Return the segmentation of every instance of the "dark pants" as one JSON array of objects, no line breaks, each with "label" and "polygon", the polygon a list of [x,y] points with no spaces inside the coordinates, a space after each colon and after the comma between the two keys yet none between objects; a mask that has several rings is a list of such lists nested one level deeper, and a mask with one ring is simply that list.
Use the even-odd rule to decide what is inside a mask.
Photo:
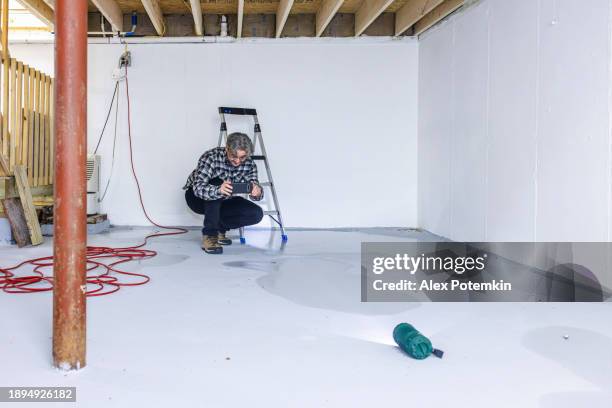
[{"label": "dark pants", "polygon": [[254,203],[241,197],[232,197],[227,199],[209,200],[204,200],[195,196],[191,188],[188,188],[185,193],[186,202],[192,211],[204,215],[204,226],[202,230],[203,235],[217,235],[217,233],[259,223],[263,217],[263,211],[261,207]]}]

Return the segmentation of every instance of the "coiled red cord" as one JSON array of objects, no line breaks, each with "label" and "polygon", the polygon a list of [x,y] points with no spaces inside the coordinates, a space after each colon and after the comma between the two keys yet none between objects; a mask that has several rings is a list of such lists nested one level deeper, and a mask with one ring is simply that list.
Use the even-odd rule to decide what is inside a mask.
[{"label": "coiled red cord", "polygon": [[[149,239],[155,237],[175,235],[187,233],[187,229],[176,227],[169,227],[161,225],[152,220],[145,208],[140,185],[135,169],[133,157],[131,129],[130,102],[128,75],[128,70],[125,66],[125,75],[127,107],[129,150],[131,169],[137,188],[141,208],[148,221],[155,226],[162,229],[171,230],[170,232],[148,234],[140,245],[120,248],[88,246],[86,252],[87,274],[86,281],[88,285],[95,285],[94,289],[87,290],[86,296],[100,296],[113,293],[125,286],[136,286],[143,285],[150,281],[150,277],[144,274],[139,274],[118,269],[117,265],[137,260],[148,259],[157,255],[156,251],[144,249]],[[8,293],[34,293],[53,290],[53,277],[44,273],[44,268],[53,269],[53,256],[44,257],[26,260],[12,267],[6,268],[0,268],[0,289]],[[33,267],[31,275],[17,276],[12,272],[28,264]],[[108,263],[103,262],[104,258],[115,261]],[[126,277],[133,278],[127,281],[121,279]]]}]

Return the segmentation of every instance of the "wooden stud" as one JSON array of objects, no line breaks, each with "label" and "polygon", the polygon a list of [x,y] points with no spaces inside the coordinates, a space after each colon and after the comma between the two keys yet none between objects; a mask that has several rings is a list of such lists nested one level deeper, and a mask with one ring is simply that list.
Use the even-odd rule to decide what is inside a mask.
[{"label": "wooden stud", "polygon": [[3,57],[3,70],[2,93],[2,99],[3,103],[2,110],[2,137],[3,135],[2,151],[3,155],[8,158],[9,156],[9,121],[8,123],[9,115],[9,87],[10,83],[9,81],[10,77],[9,75],[10,61],[8,57]]},{"label": "wooden stud", "polygon": [[[9,0],[2,0],[2,9],[0,33],[0,40],[2,48],[2,102],[2,117],[1,132],[2,146],[0,146],[0,151],[3,157],[2,161],[8,166],[9,160],[8,154],[9,146],[8,123],[8,105],[9,91],[8,86],[9,70],[9,60],[10,56],[8,48],[9,4]],[[10,174],[7,166],[6,175]]]},{"label": "wooden stud", "polygon": [[15,59],[11,57],[10,61],[9,84],[10,91],[8,100],[9,108],[8,124],[9,128],[9,154],[8,152],[10,171],[14,168],[16,156],[16,122],[15,118],[16,104],[16,71],[17,63]]},{"label": "wooden stud", "polygon": [[25,165],[27,170],[28,163],[29,141],[29,135],[28,131],[29,119],[28,115],[29,103],[29,93],[30,73],[30,69],[28,65],[24,65],[23,82],[23,102],[21,110],[22,133],[21,134],[22,144],[21,157],[20,164]]},{"label": "wooden stud", "polygon": [[38,134],[39,142],[38,171],[38,181],[37,185],[39,186],[44,184],[44,175],[45,139],[44,135],[45,123],[44,113],[45,95],[45,75],[41,72],[40,79],[40,86],[38,114]]},{"label": "wooden stud", "polygon": [[154,26],[156,31],[159,36],[164,36],[166,30],[166,26],[164,18],[158,0],[141,0],[142,3],[151,21]]},{"label": "wooden stud", "polygon": [[1,200],[4,209],[4,213],[8,219],[11,229],[13,237],[19,248],[26,246],[31,244],[30,232],[22,203],[21,202],[20,198],[10,197],[6,197]]},{"label": "wooden stud", "polygon": [[244,14],[244,0],[238,0],[237,22],[237,38],[241,38],[242,36],[242,30]]},{"label": "wooden stud", "polygon": [[6,175],[10,174],[9,163],[5,156],[0,151],[0,170],[2,170],[2,173]]},{"label": "wooden stud", "polygon": [[27,114],[28,118],[28,130],[27,128],[28,136],[28,158],[27,162],[28,180],[30,186],[33,186],[34,176],[34,151],[35,147],[34,132],[34,125],[35,119],[34,110],[35,100],[36,70],[31,67],[29,81],[29,93]]},{"label": "wooden stud", "polygon": [[202,10],[200,0],[190,0],[190,5],[193,16],[194,22],[194,26],[195,32],[197,36],[203,36],[203,25]]},{"label": "wooden stud", "polygon": [[52,8],[46,3],[42,0],[17,0],[20,4],[46,24],[48,27],[52,28],[54,23],[54,13]]},{"label": "wooden stud", "polygon": [[415,24],[414,29],[414,35],[419,35],[449,15],[456,10],[460,8],[464,4],[464,0],[447,0],[438,6],[429,13]]},{"label": "wooden stud", "polygon": [[22,110],[23,79],[23,63],[18,61],[16,74],[17,78],[16,83],[16,101],[14,121],[15,123],[15,135],[14,137],[16,141],[15,152],[15,163],[21,165],[22,149],[23,145],[22,132],[23,117]]},{"label": "wooden stud", "polygon": [[430,12],[445,0],[414,0],[406,3],[395,13],[395,37],[400,35],[412,26],[420,19]]},{"label": "wooden stud", "polygon": [[47,185],[51,183],[50,172],[50,167],[51,162],[50,158],[51,153],[50,144],[51,140],[50,133],[50,114],[49,116],[50,108],[50,84],[51,84],[49,76],[45,76],[45,87],[44,120],[45,153],[44,158],[45,168],[44,175],[44,185]]},{"label": "wooden stud", "polygon": [[113,31],[123,31],[123,15],[121,10],[118,4],[115,0],[90,0],[98,9],[102,14],[110,23]]},{"label": "wooden stud", "polygon": [[50,183],[54,185],[54,177],[55,155],[55,126],[54,128],[55,101],[54,97],[55,93],[55,82],[53,78],[51,78],[50,85],[50,116],[49,120],[50,126],[50,150],[51,154],[50,159]]},{"label": "wooden stud", "polygon": [[344,2],[344,0],[324,0],[316,14],[316,36],[320,37],[324,31],[338,11]]},{"label": "wooden stud", "polygon": [[381,15],[395,0],[364,0],[361,6],[357,11],[355,15],[355,36],[359,36]]},{"label": "wooden stud", "polygon": [[40,120],[40,135],[41,143],[39,163],[39,186],[45,185],[46,171],[46,165],[45,160],[47,148],[46,143],[46,137],[45,133],[46,125],[45,109],[46,101],[46,76],[43,72],[41,75],[41,102],[39,110]]},{"label": "wooden stud", "polygon": [[40,72],[36,70],[35,79],[34,100],[33,113],[32,111],[33,119],[32,135],[33,143],[33,155],[32,159],[33,167],[32,181],[31,186],[38,186],[39,163],[38,159],[40,155],[39,152],[40,148],[39,131],[38,133],[39,125],[39,117],[38,115],[40,103]]},{"label": "wooden stud", "polygon": [[281,35],[287,19],[292,7],[294,0],[280,0],[277,10],[276,15],[276,38],[279,38]]},{"label": "wooden stud", "polygon": [[24,167],[20,165],[16,165],[14,169],[15,181],[18,189],[21,202],[27,223],[30,230],[30,236],[32,245],[38,245],[42,243],[43,239],[35,208],[33,204],[31,192],[27,180],[26,172]]}]

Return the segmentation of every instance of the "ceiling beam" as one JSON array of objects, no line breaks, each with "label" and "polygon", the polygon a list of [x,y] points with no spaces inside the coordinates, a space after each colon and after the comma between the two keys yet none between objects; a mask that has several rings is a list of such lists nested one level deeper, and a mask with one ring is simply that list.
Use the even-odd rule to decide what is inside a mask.
[{"label": "ceiling beam", "polygon": [[203,24],[202,9],[200,4],[200,0],[190,0],[190,5],[194,20],[194,24],[195,32],[197,36],[203,36]]},{"label": "ceiling beam", "polygon": [[419,20],[430,12],[436,7],[441,4],[444,0],[413,0],[406,3],[396,12],[395,19],[395,36],[399,36],[413,25]]},{"label": "ceiling beam", "polygon": [[[119,6],[115,0],[92,0],[93,3],[107,20],[110,22],[113,31],[123,31],[123,14]],[[51,1],[53,0],[46,0]]]},{"label": "ceiling beam", "polygon": [[279,5],[277,9],[276,16],[276,38],[279,38],[281,34],[287,19],[290,11],[293,4],[294,0],[280,0]]},{"label": "ceiling beam", "polygon": [[393,0],[364,0],[361,6],[357,11],[355,15],[355,36],[360,36],[376,19],[382,13],[395,1]]},{"label": "ceiling beam", "polygon": [[54,13],[52,8],[46,3],[42,0],[17,0],[18,2],[34,15],[38,18],[45,24],[51,28],[53,27],[54,23]]},{"label": "ceiling beam", "polygon": [[320,37],[325,29],[329,24],[341,6],[344,2],[344,0],[324,0],[317,12],[316,17],[316,36]]},{"label": "ceiling beam", "polygon": [[141,0],[142,3],[156,31],[159,36],[164,36],[166,30],[166,26],[164,18],[158,0]]},{"label": "ceiling beam", "polygon": [[242,30],[244,11],[244,0],[238,0],[237,22],[237,38],[241,38],[242,36]]},{"label": "ceiling beam", "polygon": [[434,9],[428,14],[416,23],[414,27],[414,36],[418,35],[422,33],[440,21],[459,8],[464,5],[464,0],[446,0],[441,4]]}]

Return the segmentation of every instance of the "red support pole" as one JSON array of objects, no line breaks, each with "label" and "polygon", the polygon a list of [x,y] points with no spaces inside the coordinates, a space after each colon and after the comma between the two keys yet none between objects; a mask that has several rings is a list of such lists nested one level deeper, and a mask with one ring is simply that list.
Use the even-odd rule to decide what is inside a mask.
[{"label": "red support pole", "polygon": [[53,341],[53,360],[56,367],[67,370],[83,368],[86,363],[86,179],[87,69],[87,0],[56,0],[55,7],[55,120],[56,151],[55,155],[54,244]]}]

